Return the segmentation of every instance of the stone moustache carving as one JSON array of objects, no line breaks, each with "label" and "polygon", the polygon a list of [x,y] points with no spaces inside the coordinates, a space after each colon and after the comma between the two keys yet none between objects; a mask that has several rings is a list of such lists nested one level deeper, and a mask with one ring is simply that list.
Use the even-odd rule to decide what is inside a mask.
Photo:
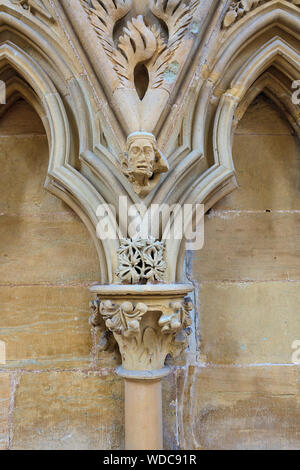
[{"label": "stone moustache carving", "polygon": [[128,239],[124,239],[121,241],[121,245],[118,251],[119,262],[119,266],[116,273],[123,283],[134,284],[161,281],[163,281],[166,268],[166,264],[164,260],[165,243],[154,239],[155,238],[151,237],[146,240],[140,239],[134,240]]},{"label": "stone moustache carving", "polygon": [[186,297],[183,302],[151,303],[139,303],[135,304],[131,302],[113,303],[109,300],[102,301],[98,298],[91,302],[92,316],[90,322],[94,327],[101,326],[104,322],[109,331],[112,332],[119,346],[122,358],[123,367],[128,370],[149,370],[162,369],[168,353],[177,358],[188,345],[188,336],[191,332],[190,328],[192,321],[190,315],[193,306],[190,298]]},{"label": "stone moustache carving", "polygon": [[153,14],[167,26],[168,36],[167,40],[158,27],[154,25],[150,26],[146,25],[144,18],[140,15],[128,22],[118,40],[114,40],[114,30],[117,23],[129,13],[132,7],[132,0],[80,0],[89,17],[90,21],[109,60],[113,64],[113,68],[118,77],[120,87],[131,89],[136,89],[135,82],[135,71],[138,64],[144,64],[148,71],[149,77],[149,88],[164,88],[165,74],[182,40],[192,20],[196,7],[200,0],[194,0],[188,5],[180,0],[150,0],[149,5]]},{"label": "stone moustache carving", "polygon": [[[236,0],[231,3],[229,9],[225,16],[223,24],[224,28],[228,28],[234,23],[241,18],[250,11],[261,5],[269,2],[271,0]],[[300,0],[287,0],[291,3],[296,5],[300,5]]]},{"label": "stone moustache carving", "polygon": [[30,12],[36,12],[43,16],[45,18],[49,20],[53,20],[52,16],[41,0],[9,0],[12,4],[21,6],[24,10],[26,10]]},{"label": "stone moustache carving", "polygon": [[161,173],[167,172],[169,168],[168,162],[159,150],[157,144],[155,136],[149,133],[136,132],[128,136],[127,143],[127,152],[123,155],[121,155],[121,161],[122,171],[132,184],[135,192],[141,197],[146,197],[158,183]]}]

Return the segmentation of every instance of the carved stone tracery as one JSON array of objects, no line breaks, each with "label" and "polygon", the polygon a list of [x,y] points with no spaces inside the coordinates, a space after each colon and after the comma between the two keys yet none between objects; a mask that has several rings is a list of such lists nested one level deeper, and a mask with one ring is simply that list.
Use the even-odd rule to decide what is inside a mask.
[{"label": "carved stone tracery", "polygon": [[126,16],[132,10],[132,0],[81,0],[83,6],[97,35],[102,46],[118,77],[120,87],[130,89],[136,89],[134,72],[138,64],[144,64],[149,74],[149,88],[170,88],[165,84],[168,82],[167,71],[172,59],[176,61],[176,53],[193,18],[193,14],[200,0],[194,0],[188,5],[181,0],[150,0],[149,7],[153,14],[165,24],[168,32],[167,40],[156,25],[147,25],[142,15],[127,21],[126,26],[117,41],[114,40],[114,30],[116,23]]},{"label": "carved stone tracery", "polygon": [[165,243],[154,239],[152,236],[147,239],[141,239],[139,238],[135,240],[127,239],[121,240],[121,245],[118,251],[119,259],[119,266],[116,272],[121,281],[125,282],[128,284],[134,284],[159,281],[163,281],[166,269],[166,264],[164,259]]}]

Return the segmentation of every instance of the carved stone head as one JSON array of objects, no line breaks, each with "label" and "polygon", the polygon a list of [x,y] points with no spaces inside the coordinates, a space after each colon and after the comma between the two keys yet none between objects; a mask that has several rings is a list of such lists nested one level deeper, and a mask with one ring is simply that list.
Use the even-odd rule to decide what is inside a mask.
[{"label": "carved stone head", "polygon": [[136,132],[129,135],[127,141],[127,151],[122,158],[122,170],[132,184],[136,193],[141,197],[145,197],[155,186],[158,183],[160,174],[168,171],[169,167],[167,161],[158,148],[155,136],[152,134],[144,132]]}]

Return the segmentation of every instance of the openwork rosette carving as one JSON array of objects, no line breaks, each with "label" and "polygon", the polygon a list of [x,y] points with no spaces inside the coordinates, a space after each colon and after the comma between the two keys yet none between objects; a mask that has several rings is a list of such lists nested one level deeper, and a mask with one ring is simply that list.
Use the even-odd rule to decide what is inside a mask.
[{"label": "openwork rosette carving", "polygon": [[121,281],[128,284],[134,284],[152,282],[163,281],[166,268],[166,264],[164,259],[165,243],[161,241],[156,240],[152,237],[146,240],[140,239],[133,240],[129,239],[124,239],[121,241],[121,245],[118,251],[119,261],[119,266],[116,272]]}]

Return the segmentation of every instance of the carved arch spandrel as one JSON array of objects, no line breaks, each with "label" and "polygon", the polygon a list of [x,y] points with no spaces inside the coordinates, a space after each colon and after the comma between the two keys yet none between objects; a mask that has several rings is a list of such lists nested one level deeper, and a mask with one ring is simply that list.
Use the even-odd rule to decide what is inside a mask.
[{"label": "carved arch spandrel", "polygon": [[[252,48],[253,53],[268,48],[267,42],[277,37],[283,42],[290,43],[291,51],[298,38],[297,30],[300,16],[300,10],[290,3],[283,1],[272,2],[260,9],[260,13],[252,12],[241,22],[227,31],[222,31],[222,21],[226,2],[219,2],[219,9],[214,2],[211,8],[211,23],[206,35],[207,41],[205,50],[200,47],[190,71],[186,75],[181,94],[177,98],[177,103],[164,123],[158,141],[170,149],[167,154],[170,166],[169,172],[162,176],[160,183],[144,201],[148,207],[151,202],[184,203],[204,202],[208,208],[236,187],[234,166],[232,161],[230,137],[232,132],[231,125],[224,132],[223,148],[227,151],[218,151],[223,137],[215,130],[223,128],[230,119],[230,113],[226,116],[218,111],[219,104],[226,99],[226,91],[230,91],[230,81],[235,77],[228,74],[225,86],[221,81],[225,69],[231,71],[231,62],[242,63],[247,58],[246,47]],[[169,281],[182,280],[183,254],[184,250],[180,245],[171,243],[168,250],[167,260],[169,265]],[[292,59],[282,62],[280,50],[269,56],[269,67],[275,62],[286,70],[292,67]],[[180,147],[173,144],[168,147],[167,142],[175,139],[178,131],[174,126],[175,122],[182,123],[183,142]],[[258,75],[264,72],[264,67],[257,71]],[[244,88],[252,86],[250,81]],[[256,81],[257,76],[253,76],[251,80]],[[128,188],[124,185],[125,190],[131,194]],[[228,100],[234,101],[230,94]],[[190,84],[189,90],[186,84]]]},{"label": "carved arch spandrel", "polygon": [[[227,31],[222,31],[221,24],[227,2],[220,2],[219,9],[215,13],[205,37],[205,49],[199,47],[198,53],[190,70],[186,75],[186,82],[189,86],[180,97],[177,107],[172,109],[168,118],[164,124],[159,139],[163,147],[172,150],[168,143],[171,141],[175,123],[185,129],[183,137],[184,145],[181,151],[183,155],[189,150],[199,148],[199,154],[203,153],[205,138],[207,132],[205,115],[208,114],[228,86],[218,88],[218,82],[233,61],[238,64],[245,46],[249,41],[254,43],[258,36],[262,36],[277,24],[283,35],[286,30],[296,42],[299,38],[300,8],[288,2],[283,0],[268,2],[257,14],[256,10],[247,15],[242,23],[238,22],[234,27]],[[266,41],[262,39],[261,48]],[[217,95],[213,94],[216,89]]]}]

